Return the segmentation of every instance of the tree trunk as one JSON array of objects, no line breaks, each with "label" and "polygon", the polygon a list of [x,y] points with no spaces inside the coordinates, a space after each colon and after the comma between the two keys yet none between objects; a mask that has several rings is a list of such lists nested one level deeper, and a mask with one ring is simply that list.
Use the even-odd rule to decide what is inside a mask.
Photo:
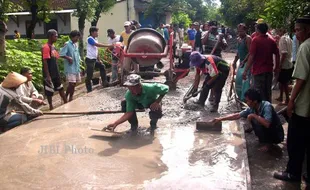
[{"label": "tree trunk", "polygon": [[91,26],[97,26],[98,20],[100,19],[100,15],[102,10],[102,6],[100,4],[96,9],[96,10],[93,21],[91,22]]},{"label": "tree trunk", "polygon": [[6,47],[5,34],[7,30],[7,27],[4,21],[0,20],[0,64],[2,64],[5,60],[6,51]]},{"label": "tree trunk", "polygon": [[32,39],[33,35],[31,34],[34,34],[34,30],[38,19],[37,20],[37,16],[38,6],[36,5],[32,5],[31,8],[32,19],[31,22],[26,31],[26,35],[28,39]]},{"label": "tree trunk", "polygon": [[84,33],[85,25],[86,15],[81,15],[78,20],[78,26],[80,34],[79,47],[80,55],[83,60],[84,57],[84,39],[83,41]]},{"label": "tree trunk", "polygon": [[97,26],[97,23],[100,18],[100,14],[102,13],[104,6],[104,0],[99,0],[98,3],[99,3],[97,7],[96,8],[96,9],[93,21],[91,22],[91,26]]}]

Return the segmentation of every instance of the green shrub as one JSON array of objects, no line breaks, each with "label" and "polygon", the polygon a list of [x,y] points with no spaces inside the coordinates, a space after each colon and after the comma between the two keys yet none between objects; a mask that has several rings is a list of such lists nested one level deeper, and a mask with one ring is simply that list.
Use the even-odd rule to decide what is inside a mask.
[{"label": "green shrub", "polygon": [[[14,71],[19,73],[22,67],[30,67],[33,71],[33,82],[38,90],[42,90],[43,86],[42,81],[43,81],[42,70],[42,64],[41,49],[43,44],[47,43],[47,40],[32,40],[21,39],[17,40],[6,40],[6,64],[0,64],[0,82],[4,79],[9,72]],[[69,36],[60,36],[55,44],[57,51],[64,46],[65,42],[69,40]],[[63,78],[65,77],[63,59],[58,59],[58,64],[61,76]],[[84,58],[82,58],[81,66],[81,70],[85,70]],[[104,54],[104,52],[100,49],[100,53]]]},{"label": "green shrub", "polygon": [[33,79],[34,83],[38,89],[39,90],[41,90],[43,86],[42,85],[42,72],[41,49],[42,43],[36,40],[7,40],[6,57],[6,63],[0,65],[0,81],[2,81],[9,72],[14,71],[19,73],[21,68],[24,67],[30,67],[33,71]]},{"label": "green shrub", "polygon": [[112,56],[111,51],[110,51],[106,48],[97,48],[99,49],[98,51],[100,58],[106,67],[106,68],[110,68],[111,66],[111,60]]}]

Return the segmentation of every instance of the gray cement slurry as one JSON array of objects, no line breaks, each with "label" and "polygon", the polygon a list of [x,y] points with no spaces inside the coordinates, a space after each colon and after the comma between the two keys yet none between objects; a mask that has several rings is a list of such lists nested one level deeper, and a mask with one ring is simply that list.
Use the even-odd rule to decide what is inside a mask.
[{"label": "gray cement slurry", "polygon": [[[118,118],[122,114],[83,116],[43,116],[30,123],[18,127],[5,133],[0,136],[0,179],[1,189],[135,189],[250,189],[247,155],[242,132],[235,122],[224,123],[222,133],[195,132],[195,121],[199,119],[209,120],[217,115],[211,114],[206,109],[196,108],[190,101],[189,106],[194,106],[194,110],[183,109],[182,96],[189,85],[168,94],[164,100],[163,107],[165,116],[158,123],[158,130],[153,138],[147,133],[145,128],[149,127],[148,113],[138,113],[141,128],[137,135],[126,135],[121,138],[102,137],[101,132],[91,131],[90,128],[101,128]],[[56,109],[55,111],[86,111],[107,109],[111,110],[120,109],[119,105],[125,91],[125,88],[109,88],[96,91]],[[120,131],[129,129],[129,124],[125,123],[116,129]]]},{"label": "gray cement slurry", "polygon": [[[188,77],[180,81],[177,90],[168,94],[164,99],[163,104],[164,117],[159,121],[157,130],[153,138],[146,130],[149,126],[148,113],[138,113],[140,127],[138,135],[125,135],[121,138],[111,138],[102,136],[101,132],[92,131],[91,128],[101,128],[118,118],[122,114],[82,116],[43,116],[32,122],[9,131],[0,136],[0,179],[1,189],[211,189],[251,189],[251,182],[244,135],[239,122],[224,122],[222,132],[195,132],[195,121],[200,120],[208,120],[220,115],[209,113],[207,104],[204,108],[196,107],[191,99],[185,107],[182,103],[182,98],[193,79],[193,73]],[[81,111],[104,110],[118,110],[126,89],[114,87],[95,91],[54,110],[57,111]],[[234,104],[227,103],[223,94],[222,102],[219,109],[220,114],[230,113],[235,110]],[[116,130],[123,131],[129,129],[128,123],[124,123]],[[161,81],[162,77],[155,80]]]}]

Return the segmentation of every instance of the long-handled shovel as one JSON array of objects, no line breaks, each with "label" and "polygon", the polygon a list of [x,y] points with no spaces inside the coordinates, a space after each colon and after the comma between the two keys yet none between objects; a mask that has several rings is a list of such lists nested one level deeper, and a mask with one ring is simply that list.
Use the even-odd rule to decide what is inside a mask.
[{"label": "long-handled shovel", "polygon": [[[120,113],[124,113],[123,111],[119,110],[112,110],[107,111],[101,110],[103,111],[84,111],[80,112],[76,111],[62,112],[43,112],[43,115],[89,115],[106,114],[111,114]],[[26,112],[20,111],[16,111],[16,113],[20,113],[23,114]],[[144,110],[136,110],[136,112],[143,112],[146,110],[142,109]]]}]

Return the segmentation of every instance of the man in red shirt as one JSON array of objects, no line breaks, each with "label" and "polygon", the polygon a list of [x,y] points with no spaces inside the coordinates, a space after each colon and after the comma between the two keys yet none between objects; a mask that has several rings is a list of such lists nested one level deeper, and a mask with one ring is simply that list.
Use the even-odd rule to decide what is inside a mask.
[{"label": "man in red shirt", "polygon": [[263,100],[271,102],[271,93],[273,74],[273,55],[277,56],[276,57],[276,63],[275,72],[279,73],[279,61],[280,59],[279,54],[279,50],[277,46],[276,42],[267,35],[268,27],[266,23],[262,23],[257,25],[257,31],[259,35],[253,39],[250,48],[250,54],[247,65],[243,73],[243,79],[246,79],[247,75],[247,71],[251,68],[252,73],[254,81],[254,87],[260,91]]},{"label": "man in red shirt", "polygon": [[[257,25],[260,24],[264,23],[264,19],[258,19],[255,23],[255,33],[254,31],[251,35],[252,40],[253,39],[258,36],[259,36],[259,32],[257,32]],[[265,34],[268,35],[271,39],[275,40],[272,35],[270,31],[269,31]]]},{"label": "man in red shirt", "polygon": [[45,94],[48,100],[50,110],[54,109],[53,108],[52,101],[52,97],[54,93],[54,91],[59,91],[59,94],[64,102],[64,103],[68,103],[64,93],[63,84],[62,86],[57,60],[59,57],[59,55],[55,48],[53,44],[57,41],[58,35],[57,31],[53,29],[50,29],[47,33],[48,41],[42,48],[43,74],[44,82],[43,80],[44,86]]}]

